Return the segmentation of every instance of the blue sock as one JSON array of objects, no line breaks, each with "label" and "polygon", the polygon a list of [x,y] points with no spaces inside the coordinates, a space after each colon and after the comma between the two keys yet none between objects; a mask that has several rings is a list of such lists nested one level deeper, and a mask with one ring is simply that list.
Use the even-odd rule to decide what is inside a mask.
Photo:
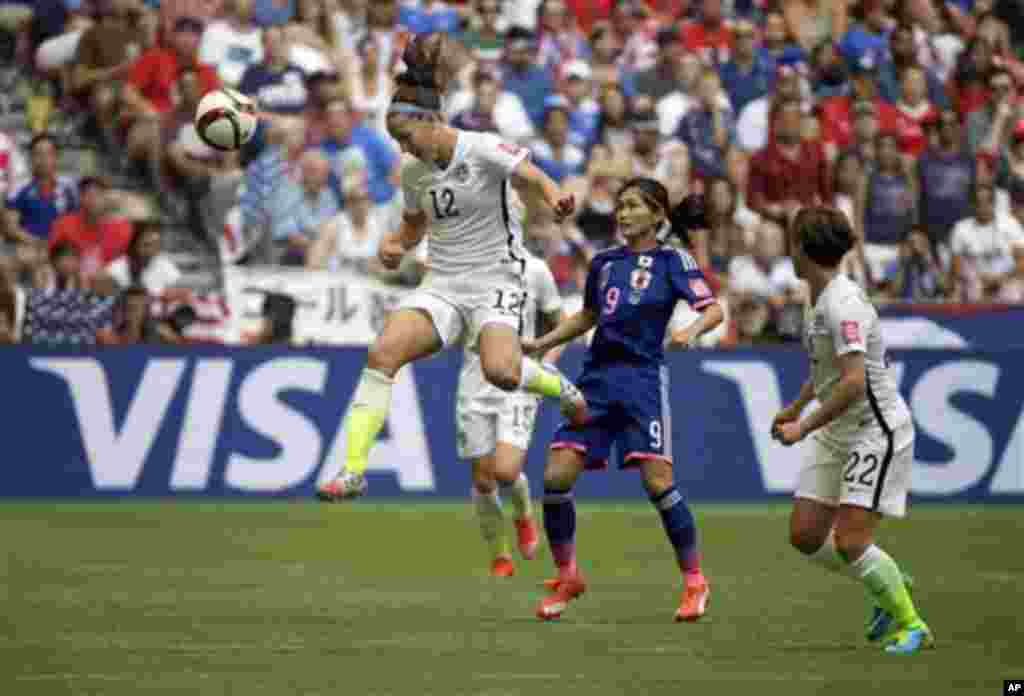
[{"label": "blue sock", "polygon": [[697,549],[697,534],[694,517],[681,494],[674,485],[650,499],[659,512],[667,535],[675,551],[681,570],[685,573],[700,573],[700,561]]},{"label": "blue sock", "polygon": [[544,520],[544,525],[553,557],[560,571],[570,572],[575,570],[575,547],[574,543],[576,520],[574,500],[571,490],[560,490],[545,488],[543,500]]}]

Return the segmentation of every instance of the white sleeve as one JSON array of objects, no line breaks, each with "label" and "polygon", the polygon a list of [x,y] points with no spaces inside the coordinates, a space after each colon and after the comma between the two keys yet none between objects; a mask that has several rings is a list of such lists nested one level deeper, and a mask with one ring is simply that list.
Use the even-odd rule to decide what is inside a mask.
[{"label": "white sleeve", "polygon": [[853,352],[867,353],[867,339],[874,317],[874,312],[871,306],[855,295],[850,295],[830,304],[826,312],[826,322],[833,340],[834,349],[837,356]]},{"label": "white sleeve", "polygon": [[759,118],[763,105],[760,99],[746,105],[740,113],[736,126],[736,135],[739,146],[742,150],[753,153],[761,149],[765,146],[767,138],[766,128]]},{"label": "white sleeve", "polygon": [[528,149],[519,145],[505,142],[498,136],[491,134],[476,134],[478,138],[475,143],[474,152],[475,158],[479,160],[490,174],[496,178],[502,180],[506,180],[518,164],[529,155]]},{"label": "white sleeve", "polygon": [[553,275],[547,263],[538,259],[535,263],[531,261],[533,280],[532,286],[537,294],[537,305],[542,315],[560,311],[562,307],[562,301]]},{"label": "white sleeve", "polygon": [[956,223],[951,234],[950,245],[950,250],[952,254],[956,256],[963,255],[967,252],[967,248],[966,239],[969,234],[967,227],[970,223],[970,219],[965,219]]}]

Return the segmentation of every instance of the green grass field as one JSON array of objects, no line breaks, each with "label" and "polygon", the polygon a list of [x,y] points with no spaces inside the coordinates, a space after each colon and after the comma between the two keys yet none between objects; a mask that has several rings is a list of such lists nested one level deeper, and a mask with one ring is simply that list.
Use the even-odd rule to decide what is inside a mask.
[{"label": "green grass field", "polygon": [[707,569],[713,590],[711,613],[703,623],[677,626],[669,620],[677,602],[678,575],[655,513],[645,504],[580,506],[578,547],[591,589],[558,623],[539,623],[532,613],[551,565],[548,556],[518,564],[518,576],[500,581],[486,576],[486,556],[467,504],[375,503],[371,500],[349,506],[279,503],[0,503],[0,526],[5,560],[0,575],[4,630],[0,638],[0,694],[275,694],[427,695],[610,694],[1001,694],[1004,678],[1024,678],[1024,559],[1020,507],[916,506],[909,521],[890,524],[882,532],[883,545],[918,579],[917,602],[936,633],[939,649],[910,659],[885,656],[861,637],[867,607],[860,586],[811,567],[786,546],[786,506],[697,506]]}]

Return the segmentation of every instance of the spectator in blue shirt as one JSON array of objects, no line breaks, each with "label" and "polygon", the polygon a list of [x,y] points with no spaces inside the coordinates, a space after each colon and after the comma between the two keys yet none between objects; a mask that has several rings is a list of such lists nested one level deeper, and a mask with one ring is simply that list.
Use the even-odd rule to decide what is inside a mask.
[{"label": "spectator in blue shirt", "polygon": [[786,65],[798,68],[807,62],[808,57],[803,48],[790,40],[784,17],[781,12],[773,11],[765,15],[762,44],[757,53],[773,75],[779,66]]},{"label": "spectator in blue shirt", "polygon": [[321,146],[331,165],[331,185],[337,196],[341,198],[341,183],[346,177],[346,167],[352,163],[361,160],[366,164],[369,192],[375,204],[386,204],[394,198],[399,175],[400,156],[383,137],[372,129],[356,123],[351,106],[345,99],[337,98],[328,103],[326,110],[327,134]]},{"label": "spectator in blue shirt", "polygon": [[573,60],[564,67],[565,83],[565,93],[569,107],[569,140],[573,144],[587,153],[595,141],[599,130],[601,110],[597,102],[592,96],[593,89],[591,79],[592,75],[589,65],[581,60]]},{"label": "spectator in blue shirt", "polygon": [[262,111],[277,114],[301,114],[306,107],[308,95],[305,83],[305,76],[302,70],[289,62],[289,43],[282,27],[272,26],[263,30],[262,39],[264,51],[264,59],[262,63],[248,66],[242,76],[239,86],[241,92],[256,99]]},{"label": "spectator in blue shirt", "polygon": [[398,22],[414,34],[424,34],[437,32],[455,35],[461,33],[461,20],[456,9],[443,3],[427,0],[419,6],[404,4],[400,6],[398,13]]},{"label": "spectator in blue shirt", "polygon": [[735,115],[721,89],[720,81],[714,68],[705,68],[701,75],[697,90],[699,102],[682,118],[676,135],[688,148],[691,165],[691,176],[697,179],[726,176],[725,162],[727,153],[735,140]]},{"label": "spectator in blue shirt", "polygon": [[755,28],[749,21],[743,20],[736,23],[733,32],[735,41],[732,60],[721,65],[719,72],[722,85],[729,97],[734,113],[738,113],[746,104],[768,93],[773,75],[766,62],[760,59],[755,49]]},{"label": "spectator in blue shirt", "polygon": [[972,193],[975,181],[976,169],[975,158],[967,150],[962,139],[960,122],[957,112],[947,108],[940,113],[938,121],[938,141],[936,147],[930,147],[921,154],[917,163],[917,174],[919,203],[918,208],[920,221],[933,246],[947,244],[954,225],[971,214]]},{"label": "spectator in blue shirt", "polygon": [[283,26],[294,18],[296,11],[296,0],[253,0],[252,16],[254,23],[262,27],[273,26]]},{"label": "spectator in blue shirt", "polygon": [[545,100],[553,91],[552,79],[544,70],[536,66],[534,62],[537,45],[533,32],[520,26],[514,26],[505,34],[505,50],[502,71],[504,89],[519,96],[536,128],[540,128],[543,122],[545,109],[544,104]]},{"label": "spectator in blue shirt", "polygon": [[290,177],[283,185],[279,195],[276,209],[272,211],[270,225],[271,236],[275,246],[282,253],[278,261],[285,265],[305,265],[306,253],[312,242],[320,236],[322,227],[340,212],[340,201],[328,181],[331,172],[329,163],[325,155],[318,150],[308,150],[301,156],[298,181]]},{"label": "spectator in blue shirt", "polygon": [[18,242],[32,243],[47,242],[53,221],[60,215],[75,210],[78,206],[77,188],[72,179],[57,174],[57,147],[53,138],[44,134],[34,136],[30,144],[30,152],[32,176],[31,180],[10,194],[6,202],[6,214],[2,216],[5,232],[9,239]]},{"label": "spectator in blue shirt", "polygon": [[558,95],[547,99],[542,136],[529,144],[535,164],[556,182],[560,182],[569,177],[582,174],[586,160],[583,150],[569,142],[569,123],[570,105],[564,97]]}]

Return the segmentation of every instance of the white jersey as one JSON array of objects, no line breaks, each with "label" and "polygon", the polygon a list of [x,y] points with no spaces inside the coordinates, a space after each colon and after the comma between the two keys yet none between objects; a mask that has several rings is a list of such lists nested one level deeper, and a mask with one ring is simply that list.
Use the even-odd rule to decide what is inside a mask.
[{"label": "white jersey", "polygon": [[837,444],[846,444],[863,435],[865,429],[879,429],[887,436],[911,420],[909,409],[898,391],[898,386],[888,369],[886,350],[877,313],[859,286],[842,274],[837,274],[821,293],[815,306],[808,313],[805,323],[805,343],[811,359],[811,377],[816,397],[820,403],[829,397],[840,377],[837,362],[839,356],[853,352],[865,353],[866,392],[864,397],[850,405],[848,409],[821,430],[821,437]]},{"label": "white jersey", "polygon": [[522,244],[522,230],[518,220],[510,211],[510,186],[508,179],[515,168],[529,153],[525,148],[503,142],[497,135],[459,130],[451,163],[443,170],[431,164],[412,158],[403,158],[401,179],[406,211],[426,213],[428,220],[428,277],[425,281],[450,279],[469,274],[489,273],[504,267],[519,274],[525,254]]},{"label": "white jersey", "polygon": [[[537,337],[541,316],[560,311],[562,304],[555,280],[550,269],[545,261],[531,255],[526,256],[524,294],[521,305],[521,337],[533,339]],[[510,394],[489,383],[483,375],[478,352],[467,346],[464,352],[464,359],[459,385],[459,400],[470,400],[477,404],[500,405]]]}]

